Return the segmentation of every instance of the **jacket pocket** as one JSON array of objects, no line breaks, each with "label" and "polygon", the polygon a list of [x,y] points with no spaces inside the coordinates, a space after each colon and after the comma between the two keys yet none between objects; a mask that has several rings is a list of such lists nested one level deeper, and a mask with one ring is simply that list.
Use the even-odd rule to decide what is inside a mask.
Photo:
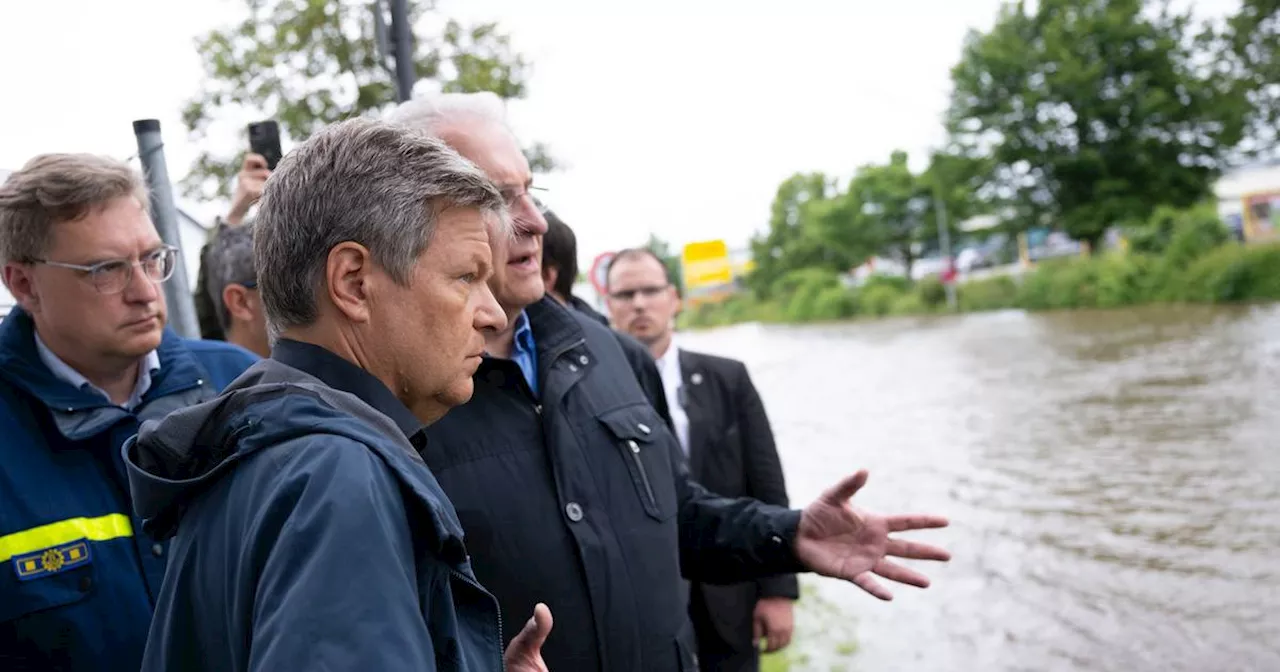
[{"label": "jacket pocket", "polygon": [[645,513],[655,520],[664,521],[675,515],[677,507],[673,467],[671,463],[674,438],[656,413],[646,405],[636,405],[602,413],[598,418],[611,436],[627,469]]},{"label": "jacket pocket", "polygon": [[96,590],[95,564],[87,557],[80,563],[75,556],[76,552],[90,553],[89,542],[79,542],[54,549],[49,549],[39,557],[27,558],[17,557],[0,564],[0,572],[7,574],[0,577],[0,623],[19,622],[32,618],[42,620],[46,613],[52,614],[54,610],[83,601]]}]

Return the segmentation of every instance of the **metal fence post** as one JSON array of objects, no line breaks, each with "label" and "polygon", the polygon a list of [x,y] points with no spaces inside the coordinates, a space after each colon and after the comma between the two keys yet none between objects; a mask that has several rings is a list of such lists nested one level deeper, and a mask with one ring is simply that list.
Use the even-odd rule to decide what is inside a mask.
[{"label": "metal fence post", "polygon": [[957,277],[952,256],[948,222],[945,203],[939,193],[940,189],[935,188],[934,200],[938,233],[941,252],[947,264],[946,269],[950,278],[949,282],[944,283],[945,294],[948,307],[953,312],[957,309],[957,300],[955,284]]},{"label": "metal fence post", "polygon": [[164,154],[159,121],[154,119],[135,120],[132,125],[137,139],[138,153],[150,194],[150,208],[152,219],[163,241],[179,249],[173,276],[163,285],[167,303],[169,323],[180,335],[190,338],[199,338],[200,334],[183,254],[180,227]]},{"label": "metal fence post", "polygon": [[412,28],[410,24],[406,0],[390,0],[391,28],[393,44],[398,101],[405,102],[411,98],[414,85],[416,81],[414,56],[414,45]]}]

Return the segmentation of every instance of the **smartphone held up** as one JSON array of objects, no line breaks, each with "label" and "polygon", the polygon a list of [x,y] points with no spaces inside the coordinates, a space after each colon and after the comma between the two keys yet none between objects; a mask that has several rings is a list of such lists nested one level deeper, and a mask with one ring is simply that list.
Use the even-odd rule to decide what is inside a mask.
[{"label": "smartphone held up", "polygon": [[250,148],[252,152],[261,156],[266,160],[268,169],[273,170],[275,169],[282,155],[279,127],[277,122],[272,120],[253,122],[248,125]]}]

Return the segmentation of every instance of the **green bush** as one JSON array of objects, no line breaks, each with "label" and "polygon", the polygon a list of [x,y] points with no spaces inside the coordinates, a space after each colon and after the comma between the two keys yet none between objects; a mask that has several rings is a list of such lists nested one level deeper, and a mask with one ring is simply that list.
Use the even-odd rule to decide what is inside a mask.
[{"label": "green bush", "polygon": [[1059,294],[1065,284],[1059,280],[1059,276],[1070,273],[1070,261],[1058,259],[1040,262],[1035,268],[1024,277],[1018,296],[1017,305],[1028,310],[1045,310],[1061,307],[1063,301]]},{"label": "green bush", "polygon": [[771,296],[785,298],[797,293],[802,287],[807,286],[827,287],[839,285],[839,275],[824,268],[804,268],[788,272],[775,281],[771,289]]},{"label": "green bush", "polygon": [[1094,264],[1096,270],[1095,305],[1101,308],[1112,308],[1133,305],[1146,302],[1151,299],[1152,291],[1149,281],[1153,268],[1157,262],[1145,255],[1133,255],[1109,254],[1097,260]]},{"label": "green bush", "polygon": [[857,311],[857,304],[855,296],[847,289],[838,286],[822,289],[815,297],[813,307],[812,319],[821,320],[835,320],[848,318],[854,316]]},{"label": "green bush", "polygon": [[1202,207],[1197,207],[1182,213],[1175,223],[1168,245],[1163,251],[1163,258],[1175,267],[1184,267],[1205,254],[1222,246],[1230,240],[1230,234],[1219,218],[1215,210]]},{"label": "green bush", "polygon": [[798,322],[806,322],[815,319],[815,309],[818,296],[826,287],[818,284],[806,284],[801,286],[785,301],[785,313],[789,321]]},{"label": "green bush", "polygon": [[1165,205],[1157,208],[1145,222],[1124,227],[1129,243],[1129,252],[1141,254],[1169,256],[1175,260],[1188,261],[1226,242],[1231,237],[1219,217],[1214,203],[1204,203],[1182,211]]},{"label": "green bush", "polygon": [[1233,302],[1263,300],[1280,300],[1280,244],[1252,245],[1228,244],[1199,259],[1186,270],[1180,299],[1193,302]]},{"label": "green bush", "polygon": [[909,291],[910,287],[910,283],[906,278],[902,276],[879,274],[873,274],[864,281],[860,288],[864,290],[875,287],[888,287],[900,293]]},{"label": "green bush", "polygon": [[930,307],[926,306],[921,296],[917,293],[908,293],[898,295],[890,306],[888,312],[892,315],[912,315],[930,312]]},{"label": "green bush", "polygon": [[1009,276],[997,276],[964,283],[957,286],[957,298],[959,306],[962,311],[982,311],[1008,309],[1016,306],[1018,302],[1019,287],[1015,279]]},{"label": "green bush", "polygon": [[[1243,245],[1232,243],[1212,204],[1187,210],[1157,209],[1145,224],[1129,229],[1130,252],[1047,260],[1019,279],[1001,276],[961,284],[957,288],[960,310],[973,311],[1019,308],[1034,310],[1128,306],[1158,301],[1233,302],[1280,299],[1280,243]],[[791,271],[774,283],[775,300],[765,302],[745,292],[717,305],[703,305],[681,316],[681,323],[690,326],[714,326],[754,320],[800,322],[841,319],[858,315],[879,316],[935,312],[946,300],[946,289],[936,277],[922,280],[913,287],[901,276],[873,275],[858,289],[849,291],[839,283],[839,276],[826,269],[811,268]]]},{"label": "green bush", "polygon": [[[789,321],[804,322],[822,319],[836,319],[820,311],[819,300],[822,294],[830,290],[845,292],[839,282],[838,276],[825,272],[809,273],[793,272],[780,279],[778,290],[784,285],[790,286],[790,291],[778,295],[785,297],[785,311]],[[826,306],[829,310],[835,306]]]},{"label": "green bush", "polygon": [[922,305],[927,308],[934,309],[943,305],[946,301],[946,288],[939,278],[931,276],[917,283],[916,292]]},{"label": "green bush", "polygon": [[857,297],[858,304],[863,314],[875,316],[884,316],[889,314],[899,297],[904,295],[905,291],[887,283],[869,283],[858,290]]}]

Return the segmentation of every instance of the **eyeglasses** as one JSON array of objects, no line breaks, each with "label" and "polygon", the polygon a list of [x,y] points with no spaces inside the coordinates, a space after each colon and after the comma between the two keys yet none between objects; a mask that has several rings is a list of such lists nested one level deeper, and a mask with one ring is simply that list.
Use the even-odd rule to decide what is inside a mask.
[{"label": "eyeglasses", "polygon": [[165,282],[171,277],[176,267],[177,247],[166,245],[142,256],[139,260],[125,259],[106,260],[92,265],[80,265],[41,259],[34,260],[35,263],[79,271],[83,277],[88,278],[98,292],[107,295],[120,293],[132,282],[134,267],[140,267],[148,279],[157,283]]},{"label": "eyeglasses", "polygon": [[550,209],[530,192],[534,191],[544,194],[548,191],[544,188],[535,186],[529,186],[527,187],[510,187],[502,188],[500,192],[506,204],[509,209],[515,208],[517,202],[523,197],[528,197],[539,213],[545,215]]},{"label": "eyeglasses", "polygon": [[666,284],[659,286],[650,286],[612,292],[608,295],[615,300],[625,302],[632,302],[638,295],[647,298],[653,298],[665,292],[671,285]]}]

